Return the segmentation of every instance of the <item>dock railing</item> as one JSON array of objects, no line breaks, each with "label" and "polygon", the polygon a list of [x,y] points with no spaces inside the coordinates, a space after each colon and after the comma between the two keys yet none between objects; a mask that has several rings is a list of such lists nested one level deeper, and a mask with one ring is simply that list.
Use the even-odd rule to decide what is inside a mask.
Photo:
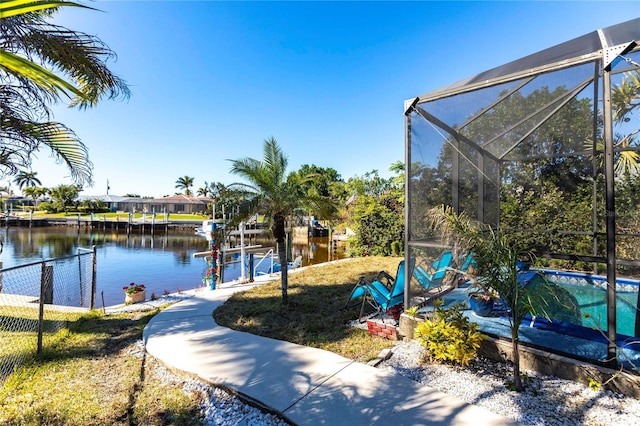
[{"label": "dock railing", "polygon": [[274,273],[273,272],[274,261],[273,261],[275,253],[273,248],[270,248],[267,252],[263,254],[259,261],[255,264],[253,271],[253,276],[257,276],[258,267],[267,259],[270,259],[271,264],[269,269],[270,273]]},{"label": "dock railing", "polygon": [[0,381],[5,379],[15,368],[42,352],[44,347],[54,343],[60,331],[66,328],[70,320],[79,313],[87,312],[95,307],[96,287],[96,249],[94,245],[91,249],[78,249],[78,254],[6,268],[0,264]]}]

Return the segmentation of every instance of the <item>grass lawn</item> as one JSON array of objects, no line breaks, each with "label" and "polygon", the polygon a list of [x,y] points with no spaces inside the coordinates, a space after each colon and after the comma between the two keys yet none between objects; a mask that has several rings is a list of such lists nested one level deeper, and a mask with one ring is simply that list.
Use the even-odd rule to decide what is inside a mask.
[{"label": "grass lawn", "polygon": [[305,269],[299,272],[290,273],[288,278],[289,288],[289,306],[282,306],[280,280],[234,295],[223,305],[214,312],[215,321],[230,328],[263,336],[327,350],[361,362],[366,362],[376,357],[382,349],[392,346],[391,341],[369,335],[367,331],[347,326],[348,322],[357,318],[359,311],[357,307],[347,311],[342,309],[352,289],[361,275],[371,280],[380,270],[385,270],[394,276],[401,258],[397,257],[364,257]]},{"label": "grass lawn", "polygon": [[[189,394],[182,391],[182,382],[168,383],[157,378],[153,372],[160,368],[155,361],[146,357],[140,341],[143,328],[159,310],[142,313],[130,313],[114,315],[102,315],[99,310],[80,316],[69,316],[69,328],[59,332],[54,342],[46,347],[44,353],[14,371],[4,382],[0,391],[0,425],[161,425],[165,424],[182,425],[194,425],[199,416],[199,404],[203,396],[195,393]],[[3,333],[2,338],[11,339],[10,333]]]}]

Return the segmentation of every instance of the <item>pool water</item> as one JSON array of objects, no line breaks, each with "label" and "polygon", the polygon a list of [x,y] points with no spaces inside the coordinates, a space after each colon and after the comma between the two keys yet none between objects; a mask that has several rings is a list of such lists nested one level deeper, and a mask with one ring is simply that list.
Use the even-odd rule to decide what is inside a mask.
[{"label": "pool water", "polygon": [[[605,289],[588,284],[584,285],[580,284],[569,283],[557,280],[552,277],[548,277],[550,281],[569,291],[576,299],[582,315],[582,325],[586,327],[595,328],[599,328],[602,330],[607,330],[607,294]],[[638,291],[624,292],[618,291],[616,295],[617,333],[633,337],[635,328],[635,321],[637,309],[638,295]]]}]

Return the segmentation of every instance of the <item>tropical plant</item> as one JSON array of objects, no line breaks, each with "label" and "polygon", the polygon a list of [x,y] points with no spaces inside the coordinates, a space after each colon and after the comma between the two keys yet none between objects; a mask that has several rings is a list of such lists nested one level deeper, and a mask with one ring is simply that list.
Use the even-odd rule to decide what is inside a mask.
[{"label": "tropical plant", "polygon": [[404,206],[395,194],[387,193],[378,197],[360,196],[351,214],[349,222],[356,234],[350,244],[350,248],[353,252],[360,253],[364,252],[370,255],[391,255],[394,251],[393,246],[399,252],[404,240],[404,221],[403,212]]},{"label": "tropical plant", "polygon": [[[60,7],[73,7],[92,8],[70,1],[24,0],[0,1],[0,104],[2,108],[0,123],[0,140],[2,144],[0,155],[0,169],[5,173],[17,173],[19,169],[30,167],[33,153],[43,146],[50,148],[55,156],[67,165],[75,182],[79,184],[91,182],[92,168],[86,147],[72,130],[60,123],[49,121],[51,115],[50,104],[69,98],[70,106],[84,108],[96,105],[100,99],[106,96],[110,99],[127,98],[130,93],[125,82],[110,72],[106,65],[106,60],[116,55],[97,37],[71,30],[48,21]],[[68,80],[59,76],[68,76]]]},{"label": "tropical plant", "polygon": [[205,180],[204,186],[197,189],[196,194],[197,196],[202,197],[207,197],[209,193],[209,187],[207,182]]},{"label": "tropical plant", "polygon": [[178,178],[175,183],[175,188],[179,189],[184,190],[184,195],[188,196],[192,195],[192,193],[190,189],[190,187],[192,187],[194,183],[194,178],[186,175]]},{"label": "tropical plant", "polygon": [[37,185],[41,185],[41,181],[36,177],[37,172],[20,171],[14,179],[14,181],[18,186],[22,190],[25,186],[29,187],[33,187]]},{"label": "tropical plant", "polygon": [[286,174],[288,160],[276,140],[272,137],[265,140],[263,150],[263,160],[248,158],[233,160],[230,172],[246,179],[249,183],[237,183],[232,185],[244,192],[245,200],[240,206],[240,212],[235,221],[242,220],[256,213],[265,214],[265,218],[276,241],[281,268],[281,278],[282,300],[284,305],[288,305],[288,273],[286,253],[286,230],[285,226],[287,217],[293,213],[295,208],[302,207],[307,207],[319,212],[325,216],[330,216],[335,207],[329,198],[310,194],[303,194],[299,187],[300,179],[294,177],[288,178]]},{"label": "tropical plant", "polygon": [[298,170],[290,174],[290,179],[295,177],[299,179],[299,189],[305,194],[318,195],[331,198],[336,201],[344,197],[344,182],[339,173],[334,168],[324,168],[319,166],[303,164]]},{"label": "tropical plant", "polygon": [[108,211],[107,206],[104,201],[99,199],[93,198],[84,200],[83,200],[81,204],[84,209],[89,212],[95,213],[99,213]]},{"label": "tropical plant", "polygon": [[32,198],[34,203],[34,208],[36,208],[36,210],[38,206],[37,202],[39,198],[47,194],[48,190],[47,188],[36,186],[30,186],[28,187],[23,189],[22,191],[25,196],[28,196]]},{"label": "tropical plant", "polygon": [[52,205],[56,211],[62,211],[67,212],[69,206],[73,205],[73,203],[77,198],[79,194],[80,190],[77,186],[73,185],[59,185],[59,186],[49,189],[49,193],[52,198]]},{"label": "tropical plant", "polygon": [[473,253],[474,267],[468,274],[475,284],[487,292],[497,292],[509,313],[508,318],[511,334],[514,369],[513,384],[517,391],[524,390],[520,373],[519,328],[525,316],[531,313],[549,317],[545,309],[545,296],[557,297],[545,279],[541,285],[533,286],[521,285],[518,279],[519,265],[523,256],[533,256],[520,247],[518,243],[511,235],[484,224],[473,222],[465,213],[456,214],[451,207],[439,206],[431,209],[426,213],[434,231],[446,244],[454,247],[454,256],[464,253]]},{"label": "tropical plant", "polygon": [[[614,120],[619,124],[631,122],[631,113],[637,112],[637,108],[640,107],[640,71],[634,71],[625,74],[622,82],[614,86],[612,94],[612,105]],[[615,166],[615,170],[618,175],[625,174],[636,175],[640,174],[640,157],[636,151],[628,150],[624,150],[633,147],[637,147],[638,145],[636,137],[640,130],[636,128],[620,138],[616,142],[616,148],[620,148],[619,156]]]},{"label": "tropical plant", "polygon": [[[355,231],[355,235],[349,242],[349,252],[356,255],[363,253],[378,255],[389,255],[395,253],[400,253],[404,240],[404,197],[403,186],[396,178],[388,179],[381,178],[375,169],[361,177],[355,177],[348,180],[345,186],[352,193],[356,195],[355,202],[348,201],[346,209],[348,216],[345,224]],[[401,163],[394,163],[389,170],[397,172]]]},{"label": "tropical plant", "polygon": [[463,314],[461,303],[445,310],[440,299],[432,311],[428,313],[425,321],[418,324],[415,331],[415,338],[426,350],[426,355],[431,361],[438,360],[457,364],[466,365],[475,357],[482,340],[486,338],[480,331],[477,323],[472,322]]}]

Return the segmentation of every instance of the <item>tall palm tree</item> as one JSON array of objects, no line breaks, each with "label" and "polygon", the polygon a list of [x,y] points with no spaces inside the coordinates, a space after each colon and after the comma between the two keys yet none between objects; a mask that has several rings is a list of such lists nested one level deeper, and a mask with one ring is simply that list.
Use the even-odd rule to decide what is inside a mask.
[{"label": "tall palm tree", "polygon": [[274,137],[264,140],[263,161],[251,158],[244,158],[236,160],[230,160],[232,164],[230,172],[246,179],[248,183],[239,183],[233,185],[244,189],[247,201],[241,205],[241,214],[238,218],[246,218],[255,213],[265,214],[266,221],[271,224],[270,229],[276,241],[281,270],[282,301],[284,305],[288,305],[288,273],[286,253],[286,219],[298,207],[310,207],[323,214],[331,214],[335,208],[334,204],[326,197],[306,195],[300,190],[299,185],[300,180],[294,177],[289,179],[286,173],[288,161]]},{"label": "tall palm tree", "polygon": [[193,194],[189,188],[193,186],[194,180],[194,178],[186,175],[178,178],[175,183],[176,183],[175,188],[184,190],[184,195],[189,196]]},{"label": "tall palm tree", "polygon": [[[124,81],[112,74],[106,66],[106,59],[116,56],[98,37],[70,30],[46,21],[61,7],[89,7],[69,1],[24,0],[0,1],[0,97],[2,111],[0,122],[0,167],[11,173],[17,173],[19,169],[30,167],[33,153],[43,146],[49,147],[55,156],[67,165],[75,181],[80,184],[91,181],[92,167],[86,147],[72,130],[60,123],[49,121],[51,115],[50,104],[71,98],[70,106],[82,108],[96,105],[99,100],[105,96],[110,99],[127,98],[130,93]],[[68,76],[68,80],[59,76]]]},{"label": "tall palm tree", "polygon": [[18,173],[14,180],[14,181],[22,191],[25,186],[29,187],[33,187],[41,185],[41,181],[36,177],[37,172],[28,172],[23,170]]}]

